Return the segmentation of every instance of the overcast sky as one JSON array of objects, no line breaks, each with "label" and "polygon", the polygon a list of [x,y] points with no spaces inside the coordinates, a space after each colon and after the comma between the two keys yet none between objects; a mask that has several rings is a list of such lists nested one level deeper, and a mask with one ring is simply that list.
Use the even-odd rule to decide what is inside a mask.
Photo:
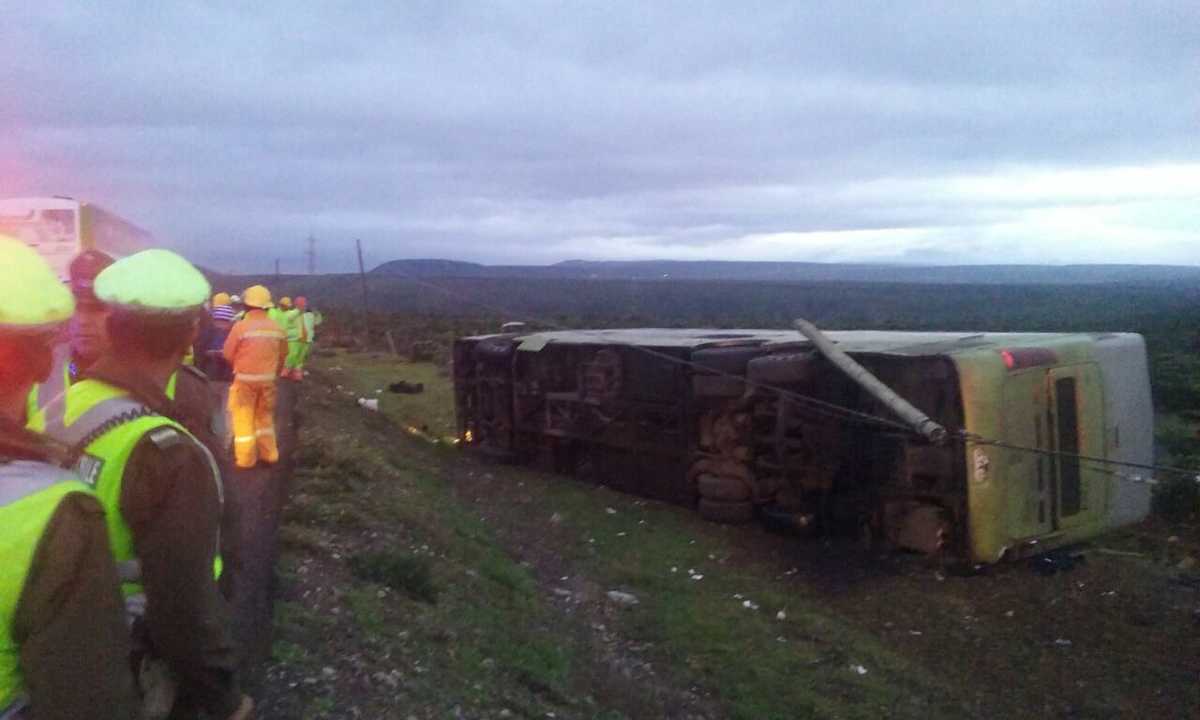
[{"label": "overcast sky", "polygon": [[362,237],[369,265],[402,257],[442,257],[488,263],[548,263],[571,258],[793,260],[959,263],[1088,262],[1200,264],[1200,3],[1194,2],[761,2],[477,2],[325,3],[266,0],[256,3],[71,3],[0,0],[0,195],[64,194],[91,199],[150,229],[166,243],[220,269],[303,269],[303,238],[316,234],[319,270],[347,270],[353,263],[353,238]]}]

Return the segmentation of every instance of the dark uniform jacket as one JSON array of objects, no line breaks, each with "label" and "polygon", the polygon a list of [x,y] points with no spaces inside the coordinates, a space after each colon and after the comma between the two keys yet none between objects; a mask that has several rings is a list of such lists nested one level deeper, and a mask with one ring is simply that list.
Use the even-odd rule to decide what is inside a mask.
[{"label": "dark uniform jacket", "polygon": [[[74,492],[64,498],[53,515],[36,550],[14,617],[13,638],[20,646],[20,661],[32,708],[29,715],[33,720],[62,720],[86,718],[130,720],[138,715],[139,705],[129,664],[130,643],[114,562],[108,541],[103,510],[96,498]],[[57,464],[60,460],[45,439],[0,418],[0,461],[29,460]]]},{"label": "dark uniform jacket", "polygon": [[[242,698],[235,674],[237,658],[231,632],[229,608],[214,582],[210,553],[221,522],[222,506],[218,482],[202,449],[192,440],[177,432],[173,437],[155,433],[142,438],[127,461],[119,506],[132,534],[147,601],[145,625],[148,640],[156,655],[166,660],[179,679],[183,700],[217,717],[226,717],[236,711]],[[117,386],[154,411],[191,427],[160,387],[109,358],[102,358],[83,375]]]}]

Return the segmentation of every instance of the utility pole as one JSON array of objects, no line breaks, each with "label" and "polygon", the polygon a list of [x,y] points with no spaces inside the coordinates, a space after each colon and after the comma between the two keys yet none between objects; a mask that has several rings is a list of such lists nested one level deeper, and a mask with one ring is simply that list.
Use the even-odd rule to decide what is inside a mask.
[{"label": "utility pole", "polygon": [[306,251],[308,274],[312,275],[316,273],[316,239],[311,232],[307,239],[307,247]]},{"label": "utility pole", "polygon": [[280,259],[276,258],[274,262],[274,273],[276,282],[278,282],[280,278]]},{"label": "utility pole", "polygon": [[368,347],[370,330],[368,313],[369,303],[369,295],[360,239],[355,239],[362,293],[362,314],[364,334],[364,349]]}]

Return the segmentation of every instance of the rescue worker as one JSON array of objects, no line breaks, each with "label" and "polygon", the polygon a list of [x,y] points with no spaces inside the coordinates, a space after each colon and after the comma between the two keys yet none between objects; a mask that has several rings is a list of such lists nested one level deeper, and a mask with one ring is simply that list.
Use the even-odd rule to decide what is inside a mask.
[{"label": "rescue worker", "polygon": [[253,702],[241,693],[236,676],[237,659],[229,625],[228,609],[216,586],[221,562],[218,552],[223,495],[220,472],[208,448],[170,415],[175,408],[165,391],[195,333],[198,315],[210,287],[198,270],[178,255],[164,250],[147,250],[117,261],[96,277],[95,294],[110,307],[106,326],[112,350],[94,363],[60,400],[50,403],[39,420],[47,435],[71,447],[81,477],[95,487],[105,509],[113,554],[129,575],[122,588],[133,615],[135,656],[144,695],[143,714],[163,718],[173,705],[180,718],[201,710],[216,718],[250,718]]},{"label": "rescue worker", "polygon": [[0,559],[0,717],[27,720],[91,718],[131,720],[137,717],[138,704],[128,663],[129,644],[117,572],[109,547],[103,509],[91,489],[58,465],[62,450],[26,430],[26,400],[32,385],[48,375],[56,332],[71,317],[74,301],[46,263],[25,244],[0,236]]},{"label": "rescue worker", "polygon": [[296,322],[298,337],[294,345],[289,335],[289,374],[292,380],[301,381],[304,376],[304,368],[315,338],[315,329],[322,321],[321,315],[310,310],[305,297],[301,296],[296,298],[295,306],[299,316]]},{"label": "rescue worker", "polygon": [[291,307],[291,297],[285,296],[279,299],[278,305],[268,309],[267,315],[283,329],[287,332],[288,324],[287,314]]},{"label": "rescue worker", "polygon": [[299,368],[302,363],[301,356],[306,336],[302,315],[304,311],[299,302],[302,298],[297,298],[297,302],[284,313],[285,329],[288,342],[288,351],[281,376],[293,380],[302,380],[303,376]]},{"label": "rescue worker", "polygon": [[245,318],[234,325],[224,345],[223,353],[233,370],[234,379],[229,392],[228,409],[233,432],[234,458],[238,468],[252,468],[260,461],[269,464],[277,462],[279,457],[274,422],[277,389],[276,380],[287,352],[287,344],[285,332],[266,313],[273,305],[269,291],[259,284],[245,290],[242,301],[248,308]]},{"label": "rescue worker", "polygon": [[113,258],[100,251],[86,250],[73,259],[68,268],[69,285],[75,300],[75,313],[67,324],[66,342],[56,344],[53,368],[47,379],[34,387],[29,396],[29,412],[31,416],[60,394],[79,377],[80,371],[93,363],[109,348],[105,325],[109,310],[96,297],[93,290],[94,280],[99,273],[114,262]]}]

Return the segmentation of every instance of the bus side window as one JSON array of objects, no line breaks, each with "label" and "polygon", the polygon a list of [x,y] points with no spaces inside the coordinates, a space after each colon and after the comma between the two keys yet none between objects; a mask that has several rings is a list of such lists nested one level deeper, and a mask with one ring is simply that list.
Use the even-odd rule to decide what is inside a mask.
[{"label": "bus side window", "polygon": [[1058,440],[1060,492],[1060,515],[1065,516],[1075,515],[1082,509],[1082,494],[1080,466],[1077,456],[1079,452],[1079,443],[1076,392],[1076,382],[1074,378],[1064,378],[1056,381],[1055,386]]}]

